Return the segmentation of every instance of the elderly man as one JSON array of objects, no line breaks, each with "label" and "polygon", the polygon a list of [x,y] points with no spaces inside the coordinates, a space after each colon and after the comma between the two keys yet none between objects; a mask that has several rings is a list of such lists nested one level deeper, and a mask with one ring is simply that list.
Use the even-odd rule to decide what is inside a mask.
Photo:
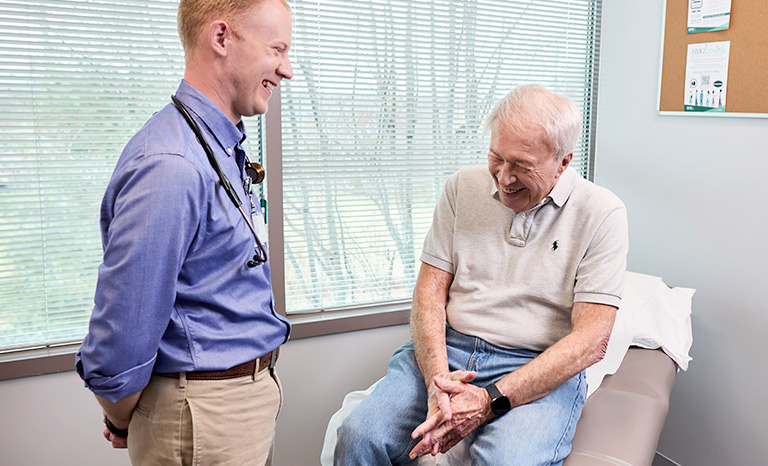
[{"label": "elderly man", "polygon": [[266,113],[273,86],[293,76],[288,56],[293,24],[289,5],[283,0],[181,0],[178,9],[179,31],[185,54],[185,75],[171,103],[155,114],[125,147],[106,190],[101,209],[104,258],[99,270],[95,302],[89,331],[76,358],[76,369],[104,409],[104,436],[116,448],[127,448],[133,465],[270,465],[276,418],[282,402],[280,385],[273,369],[279,347],[289,338],[290,324],[274,312],[263,216],[251,199],[249,172],[253,169],[242,146],[246,134],[241,117]]},{"label": "elderly man", "polygon": [[468,167],[448,178],[423,248],[422,263],[414,293],[411,323],[412,341],[395,351],[387,375],[339,428],[335,465],[374,465],[403,464],[421,455],[446,451],[472,432],[475,436],[469,451],[473,465],[559,465],[567,455],[586,395],[585,369],[603,357],[622,293],[628,243],[625,206],[614,194],[583,179],[569,166],[580,130],[580,114],[570,100],[534,84],[516,88],[496,105],[488,121],[491,133],[487,167]]}]

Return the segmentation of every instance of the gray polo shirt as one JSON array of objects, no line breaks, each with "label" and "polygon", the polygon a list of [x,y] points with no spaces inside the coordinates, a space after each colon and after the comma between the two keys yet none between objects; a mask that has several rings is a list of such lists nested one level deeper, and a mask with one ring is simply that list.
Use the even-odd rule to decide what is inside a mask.
[{"label": "gray polo shirt", "polygon": [[543,351],[572,331],[571,313],[574,302],[591,302],[618,307],[623,288],[628,242],[626,209],[620,199],[609,191],[581,178],[573,168],[566,169],[549,195],[530,211],[517,213],[502,204],[492,178],[485,165],[463,168],[449,178],[434,213],[433,223],[426,237],[421,261],[455,275],[449,290],[447,309],[447,322],[459,332],[481,338],[496,346]]}]

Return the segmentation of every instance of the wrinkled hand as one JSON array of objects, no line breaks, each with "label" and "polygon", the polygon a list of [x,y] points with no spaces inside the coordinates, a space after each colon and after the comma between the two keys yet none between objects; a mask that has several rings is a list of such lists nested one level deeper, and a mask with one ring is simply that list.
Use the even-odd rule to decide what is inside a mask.
[{"label": "wrinkled hand", "polygon": [[442,423],[449,421],[452,417],[451,400],[450,398],[452,394],[437,385],[437,380],[442,380],[453,381],[456,383],[465,384],[474,380],[477,372],[458,370],[449,373],[445,373],[434,377],[432,382],[428,385],[428,412],[426,421],[419,426],[412,434],[412,438],[417,438],[423,435],[424,439],[421,441],[435,446],[435,455],[439,450],[439,444],[434,443],[432,435],[432,431]]},{"label": "wrinkled hand", "polygon": [[[454,380],[436,376],[434,383],[439,390],[450,395],[448,412],[450,416],[445,415],[441,405],[440,412],[430,417],[413,431],[412,438],[423,436],[422,440],[413,448],[409,455],[411,459],[430,453],[435,456],[438,452],[445,453],[478,427],[492,418],[492,413],[490,409],[490,398],[485,389],[470,384],[463,380]],[[472,373],[472,381],[476,374]]]},{"label": "wrinkled hand", "polygon": [[120,437],[115,435],[111,432],[105,427],[103,433],[105,439],[111,443],[113,448],[118,449],[123,449],[127,448],[127,437]]}]

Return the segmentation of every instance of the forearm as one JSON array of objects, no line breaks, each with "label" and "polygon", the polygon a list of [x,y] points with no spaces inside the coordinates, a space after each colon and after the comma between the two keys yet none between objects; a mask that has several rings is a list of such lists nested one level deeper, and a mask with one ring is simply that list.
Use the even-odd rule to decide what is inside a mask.
[{"label": "forearm", "polygon": [[123,429],[127,428],[135,408],[141,395],[142,391],[138,392],[123,398],[114,403],[102,397],[95,395],[105,414],[114,425],[118,428]]},{"label": "forearm", "polygon": [[445,339],[445,317],[435,313],[431,313],[424,309],[417,311],[415,304],[411,320],[411,328],[416,360],[420,370],[427,384],[437,375],[449,372]]},{"label": "forearm", "polygon": [[523,367],[509,374],[496,383],[500,390],[508,397],[513,407],[529,403],[547,395],[580,372],[602,359],[605,353],[615,317],[615,308],[608,306],[589,303],[578,303],[574,308],[574,331],[550,347]]},{"label": "forearm", "polygon": [[415,357],[427,385],[431,382],[435,375],[449,373],[445,336],[447,292],[453,275],[423,263],[420,270],[414,292],[410,326],[415,349]]},{"label": "forearm", "polygon": [[568,336],[554,345],[524,366],[502,378],[496,385],[510,400],[512,407],[523,405],[529,403],[547,395],[585,368],[581,362],[580,345],[573,346]]}]

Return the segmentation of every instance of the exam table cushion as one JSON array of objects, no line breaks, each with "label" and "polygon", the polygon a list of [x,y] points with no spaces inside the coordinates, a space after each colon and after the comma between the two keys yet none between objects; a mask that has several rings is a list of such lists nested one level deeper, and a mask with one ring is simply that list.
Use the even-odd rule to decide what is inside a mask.
[{"label": "exam table cushion", "polygon": [[630,347],[621,365],[615,374],[606,376],[601,385],[586,402],[573,441],[572,451],[563,466],[601,466],[605,465],[628,466],[651,466],[653,461],[660,434],[668,411],[670,396],[677,370],[675,363],[663,351]]}]

